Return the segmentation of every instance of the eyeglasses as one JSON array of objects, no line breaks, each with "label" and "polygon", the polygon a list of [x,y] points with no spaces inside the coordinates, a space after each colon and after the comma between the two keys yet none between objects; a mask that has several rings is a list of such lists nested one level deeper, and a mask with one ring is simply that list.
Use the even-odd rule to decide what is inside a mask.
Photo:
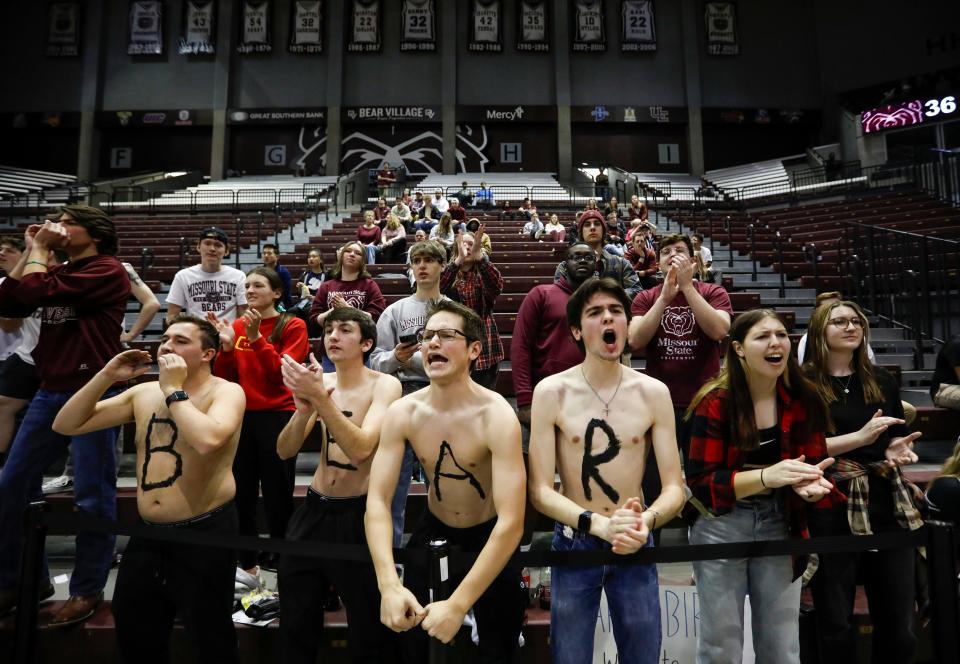
[{"label": "eyeglasses", "polygon": [[423,343],[430,343],[436,335],[442,341],[454,341],[458,335],[467,338],[467,336],[462,332],[458,330],[450,328],[443,328],[445,329],[429,330],[421,330],[418,334],[419,340]]},{"label": "eyeglasses", "polygon": [[578,263],[589,263],[595,261],[595,257],[592,253],[590,254],[576,254],[568,256],[568,260]]},{"label": "eyeglasses", "polygon": [[838,318],[829,319],[828,323],[841,330],[846,329],[849,325],[853,325],[854,328],[859,329],[864,326],[863,320],[858,317],[854,318]]}]

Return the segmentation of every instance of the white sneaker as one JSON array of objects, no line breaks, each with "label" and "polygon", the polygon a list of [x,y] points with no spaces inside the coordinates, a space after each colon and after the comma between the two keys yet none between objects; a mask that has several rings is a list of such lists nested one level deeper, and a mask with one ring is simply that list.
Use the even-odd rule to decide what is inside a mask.
[{"label": "white sneaker", "polygon": [[69,490],[73,484],[73,479],[69,476],[64,475],[47,481],[42,484],[42,493],[45,495],[63,492]]},{"label": "white sneaker", "polygon": [[235,572],[235,591],[234,596],[237,600],[250,592],[264,589],[263,581],[258,567],[254,576],[241,568],[237,568]]}]

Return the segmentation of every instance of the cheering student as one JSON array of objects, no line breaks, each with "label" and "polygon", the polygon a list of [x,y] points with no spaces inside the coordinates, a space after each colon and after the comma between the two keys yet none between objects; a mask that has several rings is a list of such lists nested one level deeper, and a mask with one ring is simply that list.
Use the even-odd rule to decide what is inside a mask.
[{"label": "cheering student", "polygon": [[[922,521],[914,501],[922,499],[918,490],[903,477],[900,466],[918,461],[911,448],[920,433],[910,433],[905,425],[897,381],[885,370],[868,360],[869,324],[861,308],[851,301],[838,301],[816,308],[808,327],[807,363],[803,366],[829,406],[832,425],[826,440],[828,453],[836,458],[831,477],[850,500],[830,510],[817,510],[811,517],[811,532],[818,536],[881,533],[921,527]],[[857,632],[853,617],[856,585],[863,583],[867,596],[873,628],[872,652],[882,654],[882,661],[911,662],[915,656],[917,639],[912,628],[915,593],[915,550],[908,547],[861,552],[821,554],[811,585],[814,603],[821,663],[855,661]]]},{"label": "cheering student", "polygon": [[[220,323],[221,351],[215,366],[215,375],[240,384],[246,395],[246,412],[233,469],[237,485],[236,498],[240,534],[257,536],[257,495],[262,492],[270,537],[282,538],[293,509],[295,459],[281,460],[276,451],[276,440],[295,410],[293,396],[283,383],[281,371],[281,356],[288,355],[300,361],[306,360],[308,349],[306,324],[290,312],[280,313],[276,307],[283,295],[283,284],[278,274],[269,268],[255,267],[247,274],[245,292],[250,308],[231,325]],[[238,582],[254,588],[262,585],[255,551],[241,551],[239,555]]]},{"label": "cheering student", "polygon": [[[815,386],[805,378],[792,354],[786,329],[774,311],[762,308],[741,314],[733,323],[723,370],[694,396],[687,415],[692,416],[687,481],[703,513],[691,528],[690,544],[746,542],[808,536],[805,520],[807,502],[826,509],[842,498],[823,473],[834,460],[826,457],[825,431],[828,415]],[[742,658],[744,598],[749,594],[753,620],[753,644],[758,660],[766,663],[799,664],[800,583],[796,581],[803,569],[785,556],[694,561],[693,566],[700,603],[700,629],[697,646],[699,662],[739,664]]]}]

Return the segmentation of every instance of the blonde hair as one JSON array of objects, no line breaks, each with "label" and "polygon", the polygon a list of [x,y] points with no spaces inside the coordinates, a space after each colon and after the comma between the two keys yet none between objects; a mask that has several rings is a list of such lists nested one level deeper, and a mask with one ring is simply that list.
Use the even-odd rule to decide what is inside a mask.
[{"label": "blonde hair", "polygon": [[941,471],[941,475],[945,476],[960,477],[960,439],[958,439],[951,456],[946,460]]},{"label": "blonde hair", "polygon": [[401,225],[398,218],[394,213],[390,213],[387,218],[386,228],[390,230],[394,230],[398,229]]}]

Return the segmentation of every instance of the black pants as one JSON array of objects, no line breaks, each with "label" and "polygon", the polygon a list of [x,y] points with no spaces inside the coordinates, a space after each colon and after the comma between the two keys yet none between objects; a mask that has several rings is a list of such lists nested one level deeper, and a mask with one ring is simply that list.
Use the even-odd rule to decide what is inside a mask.
[{"label": "black pants", "polygon": [[381,258],[379,262],[391,264],[404,264],[406,260],[407,241],[405,237],[400,239],[396,242],[386,247],[380,252]]},{"label": "black pants", "polygon": [[[330,581],[334,582],[347,612],[347,630],[351,661],[376,664],[398,660],[396,635],[380,622],[380,598],[374,569],[371,562],[342,561],[291,556],[282,556],[280,565],[281,637],[283,663],[314,664],[319,653],[324,622],[323,600]],[[304,501],[291,518],[287,538],[292,541],[303,541],[366,545],[364,522],[366,496],[343,498],[326,497],[310,488]]]},{"label": "black pants", "polygon": [[[915,595],[915,548],[902,548],[863,552],[820,554],[818,568],[811,582],[821,664],[848,664],[857,661],[856,650],[857,631],[853,621],[854,600],[858,580],[862,582],[868,599],[870,618],[873,625],[872,648],[872,661],[878,664],[888,662],[909,663],[914,661],[917,643],[912,624]],[[810,532],[815,536],[850,535],[845,505],[823,514],[818,510],[810,510]],[[885,528],[874,526],[874,532],[882,532]]]},{"label": "black pants", "polygon": [[[233,467],[236,484],[236,500],[240,534],[254,536],[259,534],[257,519],[257,498],[262,489],[268,532],[272,538],[284,538],[288,521],[293,512],[293,493],[295,477],[295,458],[281,461],[276,451],[277,440],[281,431],[292,416],[292,411],[246,411]],[[241,551],[238,556],[240,568],[249,569],[257,565],[257,553],[252,551]]]},{"label": "black pants", "polygon": [[475,382],[488,389],[492,390],[496,390],[496,386],[499,369],[499,361],[498,363],[482,370],[473,370],[471,373],[471,377]]},{"label": "black pants", "polygon": [[[129,542],[119,568],[112,605],[121,660],[136,664],[169,662],[169,640],[175,617],[179,615],[186,629],[186,642],[193,647],[188,662],[239,662],[238,647],[232,619],[235,561],[235,551],[228,549],[134,538]],[[231,502],[203,516],[176,524],[163,524],[168,528],[233,535],[237,533],[237,513],[235,505]]]},{"label": "black pants", "polygon": [[[507,565],[494,580],[473,606],[478,631],[480,661],[485,664],[500,663],[512,663],[516,651],[524,612],[525,592],[521,584],[520,570]],[[469,528],[455,528],[445,525],[425,509],[408,543],[407,550],[417,550],[404,564],[404,585],[413,592],[423,607],[429,602],[429,593],[426,549],[431,539],[446,539],[453,553],[460,551],[468,553],[480,551],[486,543],[497,519]],[[428,662],[429,638],[423,628],[417,627],[407,632],[404,639],[405,661],[411,663]],[[469,566],[458,568],[456,556],[452,554],[449,585],[451,593],[469,572]]]}]

